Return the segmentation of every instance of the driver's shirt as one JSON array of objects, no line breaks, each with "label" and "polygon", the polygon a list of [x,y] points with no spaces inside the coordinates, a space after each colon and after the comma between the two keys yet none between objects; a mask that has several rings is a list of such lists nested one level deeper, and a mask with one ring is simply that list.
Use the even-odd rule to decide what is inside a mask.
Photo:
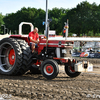
[{"label": "driver's shirt", "polygon": [[[33,37],[31,38],[36,41],[39,37],[38,33],[35,33],[34,35],[34,31],[33,31],[29,33],[29,37]],[[30,42],[32,42],[31,40]]]}]

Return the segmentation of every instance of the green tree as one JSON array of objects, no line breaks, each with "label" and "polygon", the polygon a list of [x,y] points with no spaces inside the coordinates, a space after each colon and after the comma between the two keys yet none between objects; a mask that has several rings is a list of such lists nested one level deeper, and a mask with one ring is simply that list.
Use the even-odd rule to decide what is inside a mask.
[{"label": "green tree", "polygon": [[[52,21],[50,24],[50,29],[56,30],[56,33],[59,34],[61,33],[63,29],[64,24],[63,20],[64,21],[63,19],[66,14],[66,13],[69,11],[63,8],[58,9],[60,8],[54,8],[51,10],[49,10],[49,17],[50,19],[51,17]],[[67,20],[67,19],[66,18],[66,20]]]},{"label": "green tree", "polygon": [[[7,27],[14,32],[16,29],[18,33],[18,27],[21,22],[31,22],[33,25],[38,27],[40,31],[43,31],[43,28],[42,23],[44,19],[45,15],[45,11],[41,9],[31,8],[30,7],[28,8],[23,7],[23,8],[15,13],[12,13],[5,16],[4,21],[5,22]],[[30,26],[28,25],[23,25],[23,33],[28,34],[30,31]]]},{"label": "green tree", "polygon": [[[54,8],[51,10],[49,10],[49,19],[52,19],[52,22],[50,24],[50,29],[52,30],[56,30],[56,33],[59,34],[62,32],[64,26],[64,22],[66,22],[68,18],[69,20],[69,32],[71,33],[75,33],[79,36],[84,33],[85,34],[90,35],[90,32],[93,32],[93,35],[97,35],[100,31],[100,5],[98,6],[97,7],[96,3],[90,4],[89,2],[85,1],[83,1],[74,8],[70,9],[58,8]],[[45,21],[45,11],[41,9],[31,8],[30,7],[28,8],[23,7],[23,8],[15,13],[13,13],[6,15],[3,19],[7,28],[8,28],[14,32],[16,29],[18,32],[18,27],[20,23],[24,21],[25,22],[31,22],[34,26],[39,28],[39,32],[42,33],[43,33],[45,28],[42,24],[43,21]],[[30,26],[24,25],[23,26],[23,33],[28,34],[30,30]],[[0,16],[0,20],[2,20],[1,18]]]},{"label": "green tree", "polygon": [[44,34],[44,28],[45,28],[42,24],[45,18],[45,11],[41,9],[38,9],[37,11],[38,13],[35,19],[34,24],[35,26],[39,28],[39,32]]},{"label": "green tree", "polygon": [[81,34],[86,33],[90,32],[88,31],[91,30],[90,19],[91,21],[91,12],[92,12],[91,8],[91,4],[88,3],[90,2],[85,1],[77,5],[77,7],[70,10],[66,16],[67,16],[70,22],[69,21],[70,27],[70,31],[77,34],[79,36]]},{"label": "green tree", "polygon": [[91,26],[94,34],[92,35],[96,36],[94,35],[99,32],[100,26],[100,6],[97,6],[96,3],[93,3],[92,6],[92,13],[91,22],[92,26]]},{"label": "green tree", "polygon": [[2,26],[4,24],[3,17],[4,17],[1,13],[0,15],[0,34],[2,34],[3,33],[2,28],[1,24]]}]

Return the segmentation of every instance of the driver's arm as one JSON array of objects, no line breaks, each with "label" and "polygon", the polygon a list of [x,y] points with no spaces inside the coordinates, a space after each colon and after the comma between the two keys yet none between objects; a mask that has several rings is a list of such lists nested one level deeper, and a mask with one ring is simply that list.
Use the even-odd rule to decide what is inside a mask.
[{"label": "driver's arm", "polygon": [[30,39],[30,40],[35,43],[38,43],[39,41],[39,37],[35,42],[34,38],[33,40],[31,36]]}]

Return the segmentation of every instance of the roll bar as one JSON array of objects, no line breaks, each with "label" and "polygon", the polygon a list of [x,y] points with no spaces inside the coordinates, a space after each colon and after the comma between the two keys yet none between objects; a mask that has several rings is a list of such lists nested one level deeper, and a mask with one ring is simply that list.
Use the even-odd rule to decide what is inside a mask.
[{"label": "roll bar", "polygon": [[26,22],[21,22],[19,25],[19,35],[22,35],[22,25],[25,24],[30,25],[31,29],[32,32],[34,29],[34,27],[32,23]]}]

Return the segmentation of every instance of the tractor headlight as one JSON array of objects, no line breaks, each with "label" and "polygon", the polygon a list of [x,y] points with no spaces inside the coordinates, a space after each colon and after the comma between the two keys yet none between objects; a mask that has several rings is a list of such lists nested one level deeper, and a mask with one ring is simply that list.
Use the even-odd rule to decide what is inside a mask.
[{"label": "tractor headlight", "polygon": [[62,43],[60,40],[58,44],[61,45]]}]

